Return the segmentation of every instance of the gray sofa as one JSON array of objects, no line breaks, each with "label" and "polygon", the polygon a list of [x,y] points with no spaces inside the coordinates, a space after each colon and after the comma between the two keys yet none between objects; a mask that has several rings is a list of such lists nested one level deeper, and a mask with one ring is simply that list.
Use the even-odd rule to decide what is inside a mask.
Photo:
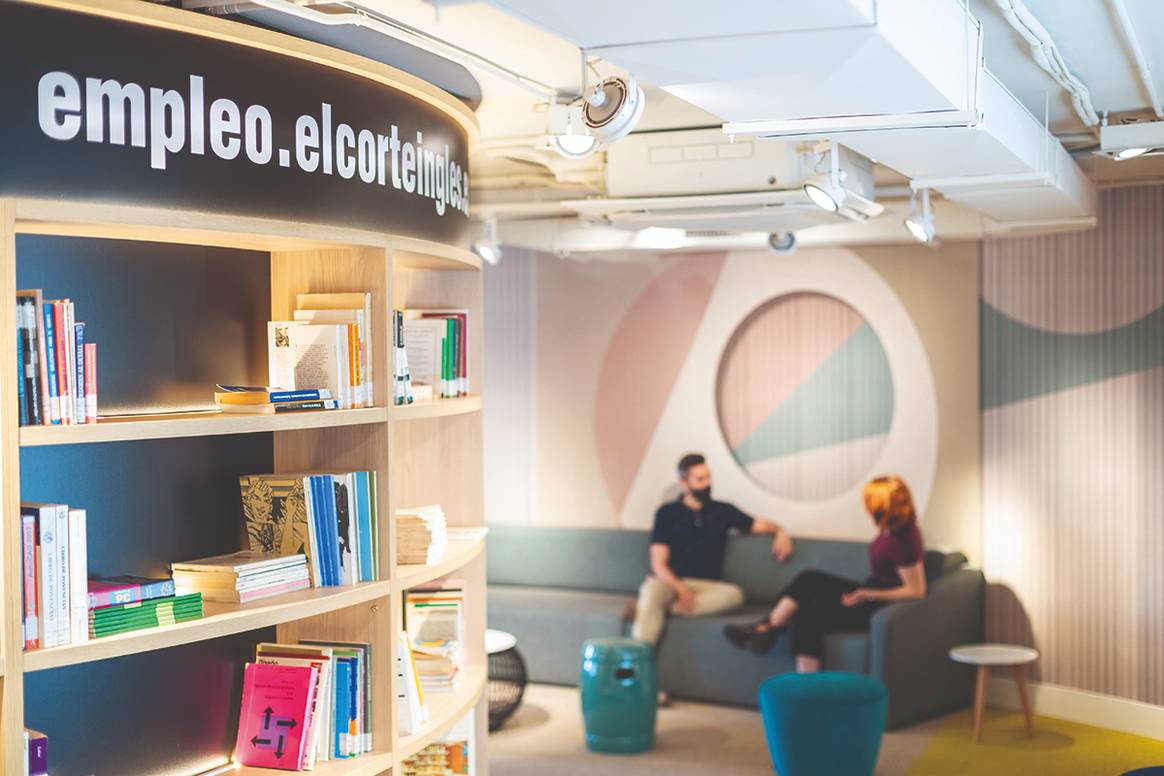
[{"label": "gray sofa", "polygon": [[[570,685],[577,684],[581,645],[587,638],[627,634],[630,625],[624,619],[647,572],[649,533],[642,531],[491,526],[487,539],[488,626],[515,633],[532,681]],[[890,701],[887,727],[893,729],[968,705],[972,692],[973,672],[949,659],[947,652],[954,645],[982,641],[985,581],[980,571],[966,568],[963,554],[929,551],[925,562],[929,591],[926,599],[888,605],[875,614],[869,633],[836,634],[827,638],[824,669],[853,671],[877,677],[889,687]],[[658,647],[657,664],[660,685],[679,698],[751,706],[757,705],[757,687],[768,677],[795,669],[785,633],[768,655],[760,656],[730,648],[720,632],[726,623],[759,619],[797,572],[815,568],[861,580],[868,573],[867,544],[855,542],[798,539],[794,556],[783,565],[771,558],[769,536],[731,537],[727,550],[725,578],[745,590],[747,600],[743,609],[724,615],[695,618],[671,617]]]}]

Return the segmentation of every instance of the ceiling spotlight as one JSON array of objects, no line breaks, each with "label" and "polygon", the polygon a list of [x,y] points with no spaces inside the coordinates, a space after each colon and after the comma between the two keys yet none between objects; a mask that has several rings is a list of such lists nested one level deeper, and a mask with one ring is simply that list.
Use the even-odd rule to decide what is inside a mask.
[{"label": "ceiling spotlight", "polygon": [[829,143],[828,152],[830,169],[828,174],[819,173],[808,179],[803,186],[803,191],[814,204],[829,212],[837,212],[843,205],[847,195],[841,184],[842,176],[839,167],[839,153],[835,143]]},{"label": "ceiling spotlight", "polygon": [[1134,158],[1142,155],[1148,152],[1150,149],[1146,147],[1136,147],[1132,148],[1127,148],[1119,151],[1114,154],[1113,157],[1116,161],[1122,161]]},{"label": "ceiling spotlight", "polygon": [[634,245],[638,248],[652,250],[670,250],[682,247],[688,242],[685,229],[666,227],[658,227],[650,226],[638,231],[634,239]]},{"label": "ceiling spotlight", "polygon": [[794,253],[797,247],[797,241],[794,232],[773,232],[768,235],[768,245],[770,250],[777,255],[786,255]]},{"label": "ceiling spotlight", "polygon": [[581,159],[587,157],[597,149],[598,141],[590,132],[583,118],[583,110],[581,106],[560,105],[555,103],[550,105],[545,145],[567,159]]},{"label": "ceiling spotlight", "polygon": [[594,87],[587,97],[582,109],[584,123],[599,141],[607,144],[617,141],[631,132],[641,118],[645,104],[645,97],[642,88],[638,86],[635,78],[631,76],[627,78],[610,77],[603,80]]},{"label": "ceiling spotlight", "polygon": [[490,265],[495,265],[500,261],[502,254],[498,235],[497,222],[494,217],[474,225],[470,250]]},{"label": "ceiling spotlight", "polygon": [[[916,191],[911,199],[911,213],[903,222],[906,228],[915,239],[924,244],[932,244],[935,234],[933,214],[931,210],[929,193],[929,189],[921,189],[920,193]],[[919,193],[920,195],[920,208],[919,205]]]}]

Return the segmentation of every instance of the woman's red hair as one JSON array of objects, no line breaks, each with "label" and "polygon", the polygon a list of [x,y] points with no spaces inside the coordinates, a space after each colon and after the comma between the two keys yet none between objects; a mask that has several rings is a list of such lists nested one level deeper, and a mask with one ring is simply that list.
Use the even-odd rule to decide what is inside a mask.
[{"label": "woman's red hair", "polygon": [[865,507],[879,528],[896,531],[916,523],[916,512],[910,491],[904,481],[899,476],[882,476],[869,481],[863,488],[863,498]]}]

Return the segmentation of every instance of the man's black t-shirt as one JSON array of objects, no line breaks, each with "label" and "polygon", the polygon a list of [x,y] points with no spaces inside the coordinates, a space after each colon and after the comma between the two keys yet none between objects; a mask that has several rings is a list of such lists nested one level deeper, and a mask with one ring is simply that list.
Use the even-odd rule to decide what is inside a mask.
[{"label": "man's black t-shirt", "polygon": [[711,500],[698,511],[690,510],[681,499],[662,505],[657,511],[651,537],[651,544],[666,544],[670,549],[669,567],[679,578],[721,579],[728,532],[734,529],[746,534],[751,531],[754,520],[730,503]]}]

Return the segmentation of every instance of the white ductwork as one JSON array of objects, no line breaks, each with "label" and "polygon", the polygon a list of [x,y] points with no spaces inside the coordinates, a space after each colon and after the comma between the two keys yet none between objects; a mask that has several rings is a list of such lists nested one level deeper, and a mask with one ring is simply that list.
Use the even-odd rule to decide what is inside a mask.
[{"label": "white ductwork", "polygon": [[[670,30],[674,19],[705,17],[705,6],[692,0],[671,2],[661,29],[621,27],[617,43],[603,37],[602,29],[579,17],[596,18],[595,9],[557,0],[494,0],[679,97],[723,118],[725,134],[779,140],[832,139],[998,221],[1089,218],[1094,212],[1094,187],[1054,137],[983,65],[980,24],[958,0],[815,0],[810,4],[774,0],[755,4],[755,14],[723,15],[705,35],[687,28]],[[613,5],[613,0],[593,0],[600,6]]]}]

